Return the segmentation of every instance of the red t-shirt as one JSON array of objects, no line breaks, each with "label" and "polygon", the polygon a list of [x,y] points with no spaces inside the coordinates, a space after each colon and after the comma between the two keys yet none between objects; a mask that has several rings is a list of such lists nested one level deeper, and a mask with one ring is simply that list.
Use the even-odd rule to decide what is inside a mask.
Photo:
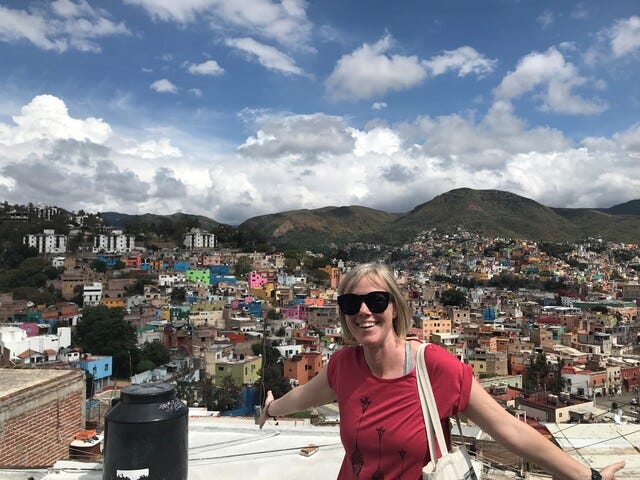
[{"label": "red t-shirt", "polygon": [[[366,364],[362,347],[346,347],[335,353],[330,359],[327,369],[328,383],[336,393],[340,412],[340,433],[345,453],[338,479],[398,479],[413,480],[420,479],[422,468],[430,460],[424,422],[416,383],[415,368],[408,374],[394,379],[382,379],[372,374]],[[472,371],[470,366],[461,362],[441,347],[430,343],[425,350],[426,362],[440,417],[443,421],[443,429],[448,442],[449,428],[448,417],[466,408],[471,391]]]}]

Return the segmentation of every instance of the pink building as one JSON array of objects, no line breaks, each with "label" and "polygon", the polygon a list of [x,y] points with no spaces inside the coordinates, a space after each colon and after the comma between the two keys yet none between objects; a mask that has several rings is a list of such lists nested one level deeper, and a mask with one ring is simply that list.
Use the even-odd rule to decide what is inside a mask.
[{"label": "pink building", "polygon": [[308,307],[305,305],[296,304],[291,306],[285,307],[282,310],[283,314],[285,318],[298,319],[306,321],[308,318]]},{"label": "pink building", "polygon": [[203,254],[200,260],[202,265],[204,266],[208,266],[215,265],[217,266],[222,264],[221,256],[220,255],[210,254]]},{"label": "pink building", "polygon": [[262,287],[268,283],[269,283],[269,276],[268,272],[251,272],[248,277],[248,284],[249,288],[258,288]]}]

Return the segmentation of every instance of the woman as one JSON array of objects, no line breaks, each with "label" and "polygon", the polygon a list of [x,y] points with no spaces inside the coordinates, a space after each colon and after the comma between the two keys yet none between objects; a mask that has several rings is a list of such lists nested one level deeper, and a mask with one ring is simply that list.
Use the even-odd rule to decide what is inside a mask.
[{"label": "woman", "polygon": [[[375,478],[420,479],[423,466],[430,460],[413,364],[420,342],[407,340],[406,335],[412,324],[412,316],[408,305],[389,268],[379,264],[362,264],[351,270],[343,279],[338,289],[339,316],[345,340],[353,342],[358,346],[344,348],[332,356],[327,367],[305,385],[295,388],[279,399],[268,392],[259,422],[261,429],[268,417],[277,417],[337,400],[340,410],[340,433],[345,453],[338,479]],[[557,447],[525,423],[518,420],[499,405],[472,376],[471,367],[461,362],[439,346],[431,344],[425,349],[425,358],[444,431],[448,433],[448,417],[461,412],[513,453],[526,458],[552,473],[555,478],[571,480],[614,479],[617,471],[623,467],[624,461],[610,465],[598,472],[580,463]]]}]

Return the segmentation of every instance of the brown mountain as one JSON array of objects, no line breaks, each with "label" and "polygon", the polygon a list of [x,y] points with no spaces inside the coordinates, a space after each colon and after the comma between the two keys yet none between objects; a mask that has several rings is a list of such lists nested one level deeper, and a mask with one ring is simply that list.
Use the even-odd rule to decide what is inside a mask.
[{"label": "brown mountain", "polygon": [[588,237],[600,237],[604,239],[632,243],[640,243],[640,215],[617,215],[617,206],[606,209],[571,209],[551,208],[527,198],[505,191],[462,188],[444,193],[404,214],[391,214],[358,206],[292,211],[252,218],[238,226],[264,234],[269,241],[278,244],[314,246],[320,244],[334,243],[339,245],[352,241],[375,242],[394,244],[410,241],[420,232],[434,228],[442,232],[453,232],[459,227],[489,237],[506,237],[556,242],[574,241]]},{"label": "brown mountain", "polygon": [[273,244],[285,245],[301,247],[316,248],[333,244],[338,245],[356,241],[373,241],[377,238],[378,232],[398,218],[400,214],[389,213],[361,206],[344,206],[342,207],[328,207],[312,210],[297,210],[259,216],[251,218],[239,225],[238,229],[245,235],[253,235],[257,234]]},{"label": "brown mountain", "polygon": [[604,209],[562,208],[551,208],[524,197],[504,191],[461,188],[444,193],[406,213],[391,213],[360,206],[327,207],[311,210],[294,210],[250,218],[237,227],[221,224],[205,217],[184,214],[131,216],[109,212],[102,214],[108,224],[123,225],[132,222],[155,224],[161,230],[170,226],[177,230],[196,224],[218,235],[222,241],[237,242],[241,244],[267,242],[280,247],[319,249],[333,245],[340,246],[354,242],[398,244],[412,240],[418,233],[435,228],[442,232],[453,232],[459,227],[489,237],[506,237],[553,242],[575,241],[587,237],[599,237],[607,240],[640,244],[640,199]]}]

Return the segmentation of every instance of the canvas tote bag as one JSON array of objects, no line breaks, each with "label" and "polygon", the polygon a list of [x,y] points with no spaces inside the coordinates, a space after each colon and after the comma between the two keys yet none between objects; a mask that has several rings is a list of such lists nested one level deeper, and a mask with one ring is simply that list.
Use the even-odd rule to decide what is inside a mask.
[{"label": "canvas tote bag", "polygon": [[[422,480],[478,480],[468,453],[465,447],[455,447],[450,451],[448,451],[429,377],[424,358],[424,353],[427,343],[423,343],[418,350],[416,362],[416,377],[426,431],[429,450],[431,459],[427,465],[423,467]],[[438,459],[436,453],[436,441],[442,456]]]}]

